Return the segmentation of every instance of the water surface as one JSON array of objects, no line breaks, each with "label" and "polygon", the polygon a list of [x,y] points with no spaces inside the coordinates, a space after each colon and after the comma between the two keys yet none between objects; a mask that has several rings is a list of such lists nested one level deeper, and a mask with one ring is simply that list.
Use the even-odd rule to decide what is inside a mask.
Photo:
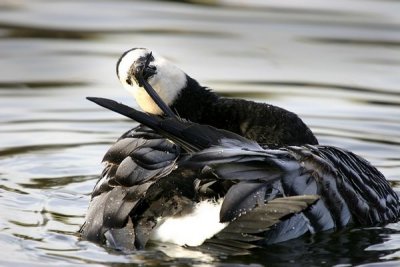
[{"label": "water surface", "polygon": [[239,264],[255,266],[332,265],[382,264],[397,266],[400,253],[400,225],[394,224],[381,228],[353,229],[305,237],[255,251],[245,257],[194,251],[165,244],[154,244],[148,249],[129,256],[80,240],[76,233],[83,221],[92,188],[102,167],[100,161],[107,148],[124,132],[136,124],[85,100],[86,96],[109,97],[136,107],[133,99],[119,85],[115,76],[115,63],[121,53],[132,47],[148,47],[170,59],[200,82],[227,96],[238,97],[274,104],[298,113],[317,135],[321,143],[339,146],[360,154],[376,165],[398,189],[400,178],[400,16],[400,4],[396,1],[351,0],[343,1],[210,1],[191,3],[156,1],[27,0],[0,1],[0,212],[0,265],[104,266],[137,264],[148,265],[214,265]]}]

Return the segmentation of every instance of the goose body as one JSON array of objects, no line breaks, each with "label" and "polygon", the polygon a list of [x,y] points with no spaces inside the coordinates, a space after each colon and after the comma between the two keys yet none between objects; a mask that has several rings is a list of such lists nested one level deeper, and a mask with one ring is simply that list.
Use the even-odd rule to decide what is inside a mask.
[{"label": "goose body", "polygon": [[[400,215],[399,198],[382,174],[367,161],[351,152],[336,147],[319,145],[313,134],[297,115],[277,107],[241,100],[221,99],[177,68],[170,68],[168,62],[152,54],[146,49],[134,49],[125,53],[118,63],[117,74],[124,86],[134,93],[141,107],[148,113],[144,113],[107,99],[89,98],[94,102],[137,121],[141,124],[123,135],[109,150],[104,157],[105,168],[93,191],[85,222],[80,231],[83,238],[100,243],[106,242],[113,247],[127,251],[144,248],[149,240],[192,246],[213,245],[239,249],[248,249],[293,239],[307,233],[311,234],[330,229],[339,229],[349,225],[370,226],[381,225],[397,221]],[[170,114],[151,97],[144,97],[142,85],[148,83],[165,104],[181,116],[161,115]]]}]

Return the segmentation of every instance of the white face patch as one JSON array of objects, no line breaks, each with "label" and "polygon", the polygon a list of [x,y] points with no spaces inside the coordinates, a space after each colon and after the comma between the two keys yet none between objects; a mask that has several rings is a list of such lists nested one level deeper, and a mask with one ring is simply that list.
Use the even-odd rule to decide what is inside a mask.
[{"label": "white face patch", "polygon": [[[170,62],[154,53],[153,52],[154,61],[149,64],[156,67],[156,74],[149,78],[148,82],[154,89],[163,101],[168,105],[172,104],[180,92],[187,84],[186,74],[181,70]],[[139,87],[134,77],[131,77],[130,70],[132,65],[140,58],[146,57],[151,51],[143,48],[139,48],[125,53],[118,66],[118,72],[120,81],[124,87],[126,89],[134,96],[139,106],[146,112],[154,114],[161,114],[163,113],[147,93],[143,87]],[[126,82],[127,80],[131,81],[132,85]]]}]

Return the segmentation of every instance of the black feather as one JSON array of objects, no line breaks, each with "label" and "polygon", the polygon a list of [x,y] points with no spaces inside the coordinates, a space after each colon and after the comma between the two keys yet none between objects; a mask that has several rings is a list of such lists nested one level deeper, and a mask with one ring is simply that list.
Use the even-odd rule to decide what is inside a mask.
[{"label": "black feather", "polygon": [[220,212],[220,222],[230,222],[253,209],[257,204],[263,204],[264,202],[266,192],[268,184],[253,182],[241,182],[234,185],[230,188],[225,196]]},{"label": "black feather", "polygon": [[[313,233],[333,228],[339,228],[352,223],[368,226],[397,221],[400,216],[399,199],[381,173],[364,160],[350,152],[338,148],[323,146],[308,146],[284,147],[277,149],[265,149],[256,143],[233,133],[208,126],[189,122],[175,117],[165,118],[140,112],[111,100],[94,98],[90,100],[142,123],[154,131],[152,132],[143,126],[127,133],[105,157],[107,165],[103,173],[104,177],[96,186],[85,224],[82,228],[82,234],[91,240],[101,241],[106,238],[117,246],[125,247],[125,240],[119,240],[125,230],[112,231],[116,228],[124,229],[132,219],[136,248],[143,248],[157,223],[157,218],[167,216],[177,216],[190,211],[195,203],[205,198],[225,197],[219,214],[221,222],[229,222],[228,226],[207,243],[221,249],[242,251],[259,244],[265,245],[297,237],[307,231]],[[124,139],[134,138],[134,142]],[[295,224],[298,229],[292,229]]]}]

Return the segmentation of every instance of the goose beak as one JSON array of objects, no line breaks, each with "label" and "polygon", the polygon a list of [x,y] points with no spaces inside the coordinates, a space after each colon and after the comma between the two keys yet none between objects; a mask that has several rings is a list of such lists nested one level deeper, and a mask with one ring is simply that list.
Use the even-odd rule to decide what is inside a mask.
[{"label": "goose beak", "polygon": [[150,64],[150,63],[155,60],[151,52],[146,56],[142,57],[137,60],[134,62],[134,66],[132,69],[132,75],[135,79],[140,87],[144,87],[144,81],[148,81],[148,79],[157,73],[157,69],[156,66]]}]

